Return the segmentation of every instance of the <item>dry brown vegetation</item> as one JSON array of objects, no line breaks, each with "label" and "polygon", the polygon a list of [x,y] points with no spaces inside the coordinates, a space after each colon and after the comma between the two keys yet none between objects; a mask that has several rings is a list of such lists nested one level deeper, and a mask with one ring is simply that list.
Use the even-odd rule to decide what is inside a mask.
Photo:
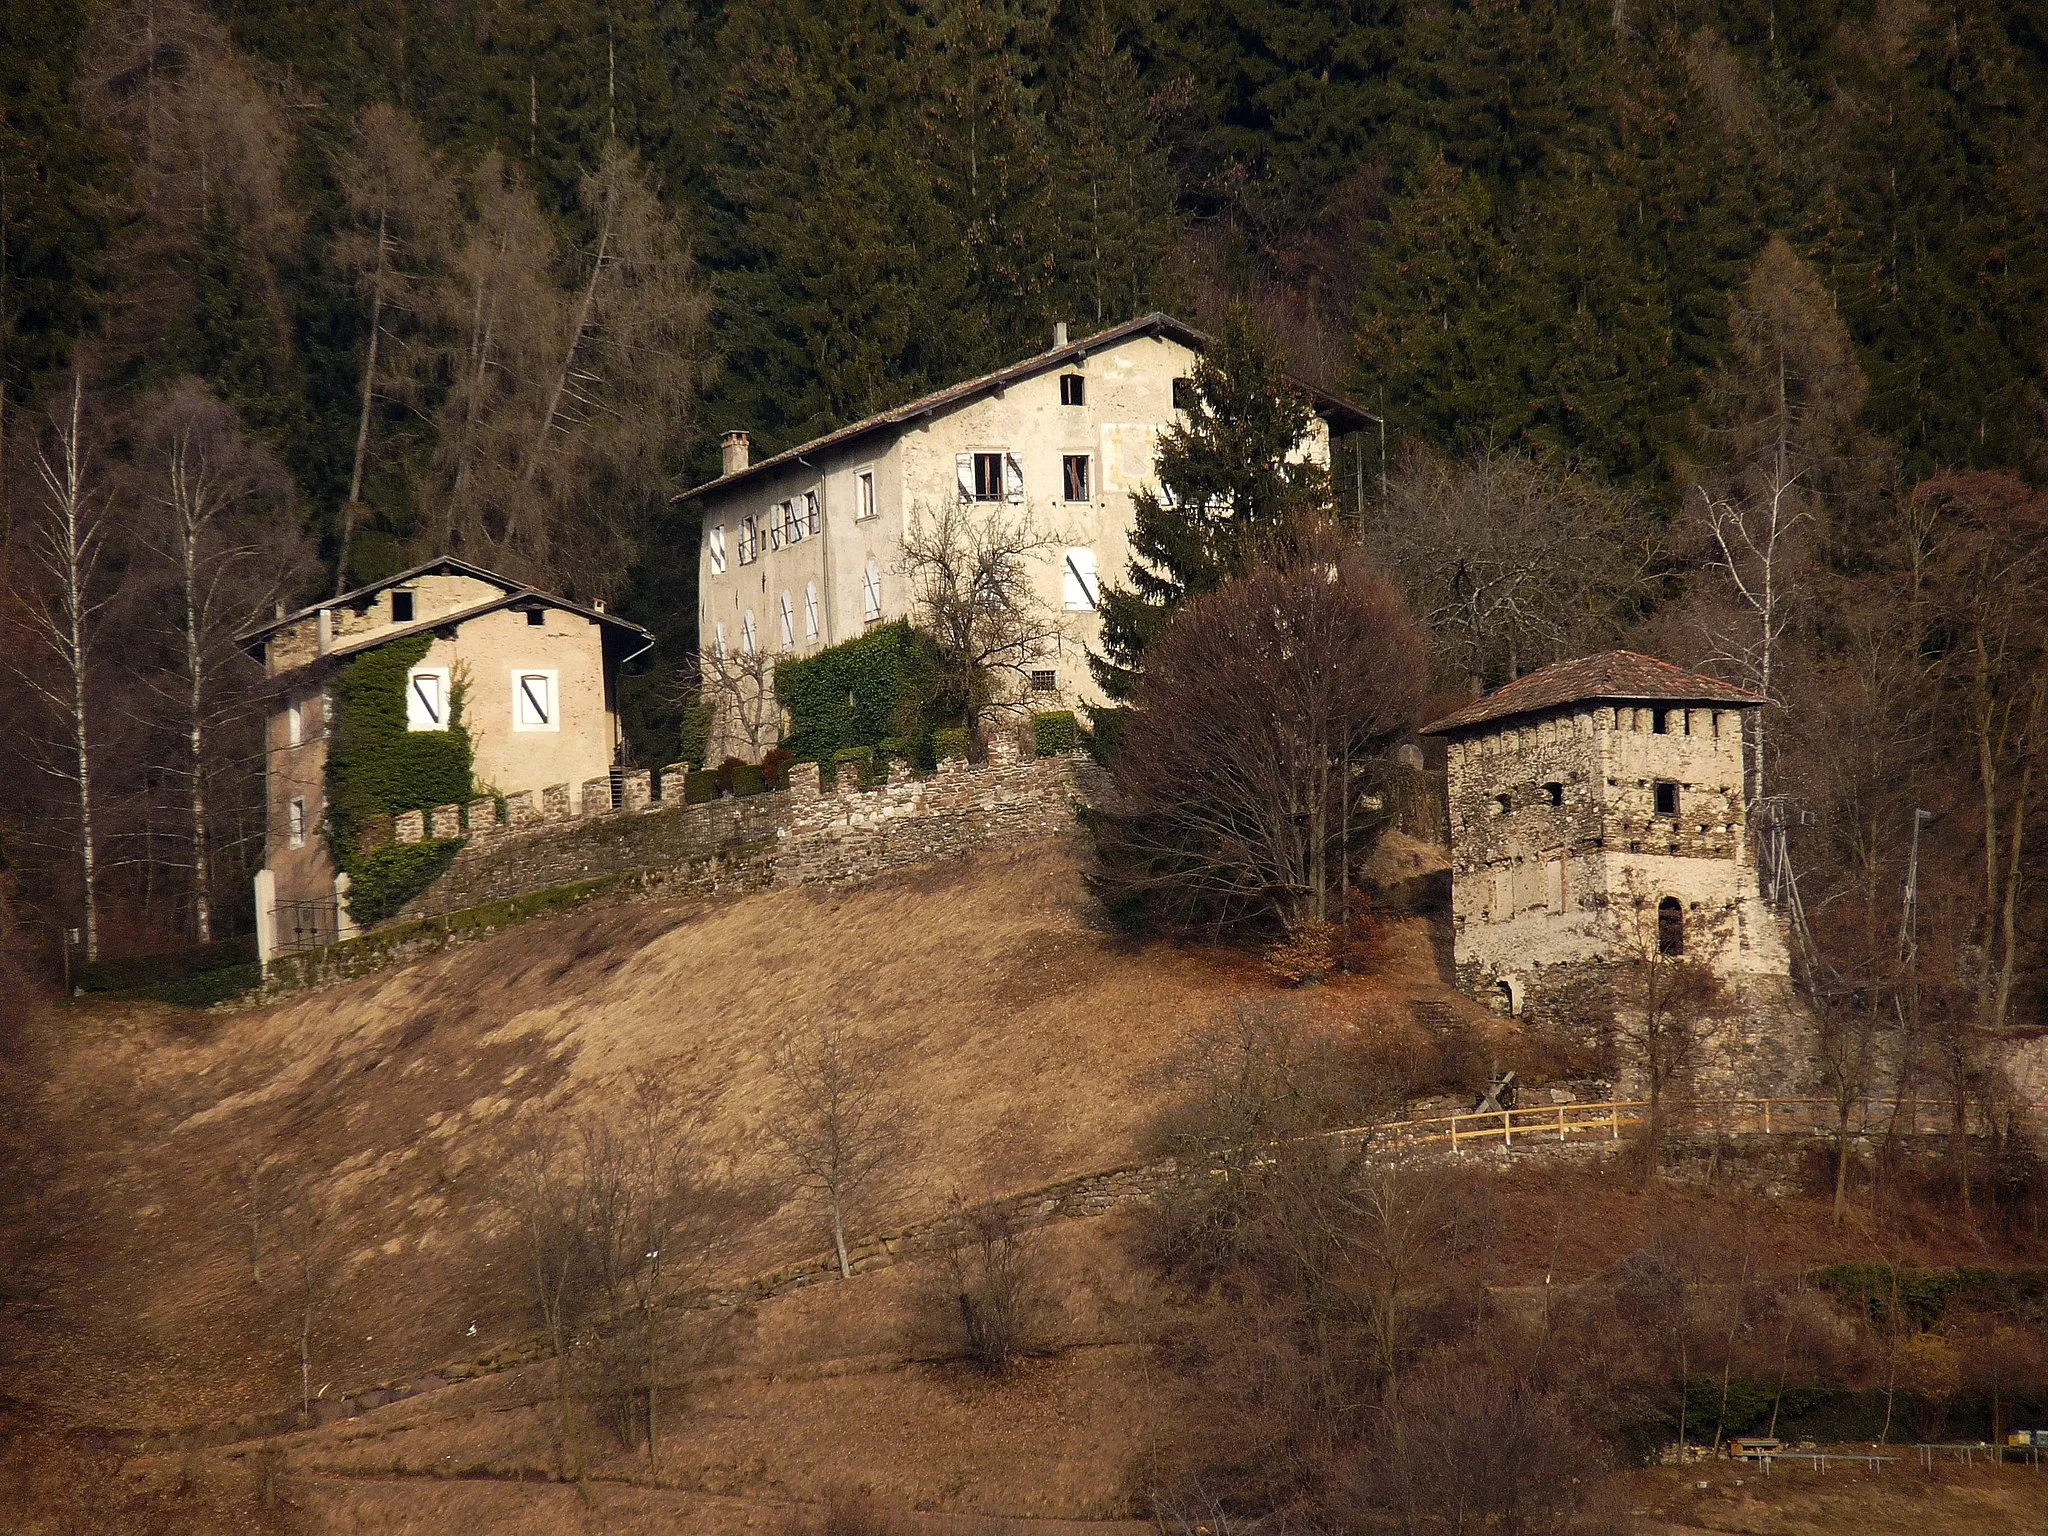
[{"label": "dry brown vegetation", "polygon": [[[1331,1165],[1289,1160],[1277,1204],[1240,1168],[1233,1246],[1160,1274],[1160,1220],[1140,1208],[1006,1231],[756,1302],[661,1317],[662,1345],[606,1382],[575,1374],[582,1490],[562,1483],[558,1377],[544,1356],[333,1423],[320,1405],[374,1383],[483,1359],[543,1332],[517,1226],[496,1197],[526,1125],[548,1117],[569,1137],[605,1118],[626,1132],[633,1084],[653,1072],[690,1091],[692,1168],[725,1189],[772,1194],[722,1230],[713,1279],[753,1276],[826,1248],[818,1198],[795,1187],[770,1123],[788,1092],[773,1063],[789,1021],[830,1016],[885,1074],[914,1129],[915,1159],[875,1174],[854,1238],[1066,1175],[1219,1141],[1213,1099],[1258,1134],[1376,1115],[1398,1091],[1466,1089],[1503,1061],[1540,1071],[1540,1055],[1443,989],[1425,928],[1395,916],[1382,924],[1376,974],[1287,991],[1253,958],[1130,945],[1094,925],[1069,848],[1046,846],[893,878],[850,893],[781,892],[713,904],[625,907],[544,921],[392,973],[243,1015],[72,1006],[32,1015],[8,1056],[10,1136],[45,1147],[35,1201],[61,1215],[32,1300],[11,1310],[0,1499],[21,1530],[320,1531],[823,1530],[871,1512],[899,1532],[1140,1532],[1178,1499],[1245,1497],[1216,1479],[1220,1404],[1275,1438],[1262,1472],[1361,1517],[1437,1494],[1386,1442],[1294,1416],[1399,1374],[1417,1420],[1549,1445],[1555,1423],[1602,1425],[1587,1399],[1669,1382],[1683,1341],[1693,1377],[1786,1366],[1789,1380],[1918,1378],[1938,1367],[1877,1332],[1775,1302],[1767,1285],[1838,1256],[1939,1263],[1971,1243],[1937,1214],[1880,1233],[1830,1226],[1825,1169],[1811,1198],[1615,1180],[1601,1163],[1537,1162],[1446,1182],[1424,1175],[1345,1182]],[[233,1423],[298,1403],[307,1274],[292,1237],[302,1190],[321,1201],[306,1379],[317,1428],[137,1455],[145,1431]],[[957,1297],[986,1305],[991,1257],[1023,1323],[978,1367]],[[1989,1327],[1945,1340],[1964,1377],[2024,1352]],[[1301,1344],[1300,1321],[1323,1317],[1356,1346],[1335,1377]],[[1630,1305],[1633,1373],[1579,1369]],[[1584,1375],[1582,1391],[1517,1396],[1549,1340],[1551,1374]],[[659,1458],[644,1443],[648,1384],[658,1388]],[[1397,843],[1384,853],[1391,878],[1423,856]],[[1232,1359],[1257,1363],[1273,1391],[1228,1374]],[[1417,1028],[1414,1002],[1447,1009],[1448,1026]],[[1230,1038],[1267,1053],[1223,1072]],[[619,1271],[630,1324],[634,1275]]]}]

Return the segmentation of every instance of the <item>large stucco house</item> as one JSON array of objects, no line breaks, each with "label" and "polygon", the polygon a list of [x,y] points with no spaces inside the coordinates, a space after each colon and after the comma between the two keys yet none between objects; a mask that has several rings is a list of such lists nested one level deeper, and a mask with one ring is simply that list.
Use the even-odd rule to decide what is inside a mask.
[{"label": "large stucco house", "polygon": [[[1156,312],[1073,342],[1060,326],[1050,349],[753,463],[743,431],[725,435],[723,474],[677,498],[700,506],[699,641],[704,653],[804,655],[886,621],[915,616],[902,554],[909,520],[947,503],[1028,510],[1038,530],[1056,536],[1055,547],[1037,562],[1038,598],[1065,618],[1065,632],[1031,672],[1032,701],[1046,708],[1097,702],[1086,657],[1099,640],[1099,584],[1121,579],[1128,563],[1133,493],[1154,484],[1154,447],[1161,430],[1177,420],[1204,334]],[[1328,465],[1333,440],[1378,423],[1358,407],[1304,385],[1317,419],[1303,451]]]},{"label": "large stucco house", "polygon": [[408,731],[449,730],[455,689],[465,689],[462,726],[471,736],[477,790],[509,794],[604,776],[615,762],[621,737],[616,694],[618,667],[653,643],[647,632],[596,607],[568,601],[451,557],[443,557],[275,619],[239,637],[267,676],[265,863],[255,880],[259,949],[332,940],[349,932],[344,883],[323,837],[331,680],[342,666],[370,651],[403,639],[427,637],[430,644],[403,680]]}]

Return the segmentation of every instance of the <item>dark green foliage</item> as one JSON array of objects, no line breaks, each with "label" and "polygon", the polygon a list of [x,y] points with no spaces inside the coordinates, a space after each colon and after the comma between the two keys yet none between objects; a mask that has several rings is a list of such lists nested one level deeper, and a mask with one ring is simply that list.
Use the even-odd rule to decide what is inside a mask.
[{"label": "dark green foliage", "polygon": [[459,679],[450,702],[448,731],[407,731],[405,694],[408,672],[426,656],[432,637],[421,634],[380,647],[342,666],[330,687],[336,715],[330,734],[327,764],[327,837],[336,865],[354,875],[353,857],[368,817],[465,802],[472,797],[472,748],[463,723],[463,691]]},{"label": "dark green foliage", "polygon": [[1089,727],[1085,739],[1090,754],[1097,762],[1106,763],[1112,761],[1118,751],[1130,724],[1131,710],[1125,706],[1104,706],[1089,710]]},{"label": "dark green foliage", "polygon": [[875,774],[875,755],[873,747],[844,747],[835,752],[832,762],[834,784],[841,787],[852,786],[871,787]]},{"label": "dark green foliage", "polygon": [[731,793],[737,797],[756,795],[764,792],[768,788],[762,768],[758,765],[735,763],[730,766]]},{"label": "dark green foliage", "polygon": [[1929,1269],[1901,1267],[1875,1262],[1837,1264],[1812,1272],[1811,1282],[1860,1312],[1875,1326],[1888,1329],[1903,1326],[1922,1332],[1939,1324],[1952,1301],[1984,1311],[2011,1315],[2038,1308],[2048,1301],[2048,1269],[1968,1267]]},{"label": "dark green foliage", "polygon": [[74,985],[83,992],[129,992],[160,985],[182,982],[226,969],[255,965],[257,958],[256,940],[252,933],[163,954],[103,960],[76,965],[73,972]]},{"label": "dark green foliage", "polygon": [[903,621],[877,626],[860,636],[802,658],[779,663],[774,676],[778,699],[791,713],[791,728],[783,744],[796,759],[830,764],[842,747],[876,747],[891,737],[923,743],[936,717],[928,642]]},{"label": "dark green foliage", "polygon": [[1083,744],[1080,722],[1072,711],[1061,710],[1033,713],[1032,720],[1036,755],[1042,757],[1078,752]]},{"label": "dark green foliage", "polygon": [[428,839],[416,844],[388,844],[358,858],[346,868],[351,879],[347,899],[350,918],[360,926],[371,926],[396,914],[444,872],[461,848],[463,839]]},{"label": "dark green foliage", "polygon": [[970,756],[971,738],[969,731],[963,727],[948,727],[935,730],[931,738],[934,760],[965,760]]},{"label": "dark green foliage", "polygon": [[690,771],[685,777],[685,803],[690,804],[708,803],[718,798],[720,791],[719,776],[715,771]]},{"label": "dark green foliage", "polygon": [[1158,480],[1173,504],[1146,489],[1133,496],[1132,560],[1124,587],[1103,586],[1101,597],[1103,655],[1090,657],[1097,680],[1111,698],[1127,700],[1134,690],[1143,654],[1183,601],[1212,592],[1267,540],[1298,518],[1331,506],[1329,474],[1320,464],[1290,456],[1309,433],[1315,417],[1308,397],[1289,382],[1279,357],[1248,310],[1237,306],[1192,374],[1195,396],[1185,423],[1162,432],[1156,458]]}]

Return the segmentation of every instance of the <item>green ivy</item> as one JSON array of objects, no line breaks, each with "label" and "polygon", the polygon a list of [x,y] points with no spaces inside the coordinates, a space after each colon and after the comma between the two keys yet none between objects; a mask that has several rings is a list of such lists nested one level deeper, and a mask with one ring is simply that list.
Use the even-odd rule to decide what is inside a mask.
[{"label": "green ivy", "polygon": [[965,727],[950,727],[934,731],[932,738],[934,760],[956,759],[965,760],[970,756],[970,733]]},{"label": "green ivy", "polygon": [[862,787],[872,787],[876,772],[876,756],[873,748],[865,746],[840,748],[833,756],[833,780],[835,785],[856,784]]},{"label": "green ivy", "polygon": [[368,927],[397,914],[403,907],[446,871],[464,842],[461,838],[427,840],[413,844],[389,844],[358,858],[349,870],[350,882],[347,898],[350,916],[359,926]]},{"label": "green ivy", "polygon": [[803,658],[778,663],[774,679],[779,701],[790,711],[792,726],[783,744],[797,760],[831,764],[842,749],[858,747],[878,748],[885,739],[899,738],[923,766],[930,766],[930,738],[935,716],[936,675],[927,640],[904,621],[896,621]]},{"label": "green ivy", "polygon": [[460,839],[385,846],[366,854],[361,849],[362,832],[372,818],[466,802],[473,796],[473,744],[463,722],[466,688],[458,682],[451,690],[449,730],[412,732],[407,729],[406,692],[408,673],[427,656],[433,637],[420,635],[394,641],[359,656],[340,669],[330,687],[333,709],[326,770],[327,808],[324,832],[335,864],[350,877],[348,904],[351,919],[365,927],[397,911],[444,870],[460,844]]}]

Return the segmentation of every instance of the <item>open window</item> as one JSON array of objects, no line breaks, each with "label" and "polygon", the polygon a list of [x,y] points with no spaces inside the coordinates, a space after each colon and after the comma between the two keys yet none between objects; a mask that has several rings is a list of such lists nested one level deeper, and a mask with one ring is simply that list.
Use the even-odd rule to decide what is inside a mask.
[{"label": "open window", "polygon": [[1079,374],[1062,374],[1060,378],[1060,396],[1062,405],[1075,407],[1084,406],[1086,402],[1086,378]]},{"label": "open window", "polygon": [[1684,955],[1684,919],[1682,905],[1676,897],[1666,896],[1659,901],[1657,912],[1657,942],[1659,956],[1666,958],[1678,958]]},{"label": "open window", "polygon": [[1020,464],[1013,454],[1003,451],[958,454],[956,463],[960,500],[965,503],[1021,502],[1024,497],[1023,477]]},{"label": "open window", "polygon": [[1070,503],[1086,503],[1092,499],[1091,457],[1085,453],[1062,456],[1063,486],[1063,499]]},{"label": "open window", "polygon": [[544,732],[559,730],[558,691],[558,675],[554,670],[516,669],[513,675],[513,725],[516,732]]},{"label": "open window", "polygon": [[738,561],[742,565],[750,564],[758,558],[758,544],[757,521],[755,515],[749,514],[741,519],[739,527],[739,542]]},{"label": "open window", "polygon": [[858,471],[855,477],[855,521],[867,521],[878,514],[875,472],[871,468]]},{"label": "open window", "polygon": [[1675,781],[1659,780],[1653,784],[1654,811],[1657,816],[1677,817],[1679,813],[1679,786]]},{"label": "open window", "polygon": [[1063,605],[1067,612],[1093,612],[1099,608],[1099,583],[1095,553],[1087,547],[1074,547],[1066,549],[1063,564]]},{"label": "open window", "polygon": [[1552,781],[1545,784],[1543,788],[1548,805],[1552,808],[1562,808],[1564,801],[1563,783],[1556,781]]},{"label": "open window", "polygon": [[391,614],[393,623],[409,623],[415,620],[415,595],[413,591],[401,588],[393,591],[391,595]]},{"label": "open window", "polygon": [[438,731],[448,729],[447,717],[450,694],[450,674],[447,668],[417,667],[408,674],[406,702],[408,731]]}]

